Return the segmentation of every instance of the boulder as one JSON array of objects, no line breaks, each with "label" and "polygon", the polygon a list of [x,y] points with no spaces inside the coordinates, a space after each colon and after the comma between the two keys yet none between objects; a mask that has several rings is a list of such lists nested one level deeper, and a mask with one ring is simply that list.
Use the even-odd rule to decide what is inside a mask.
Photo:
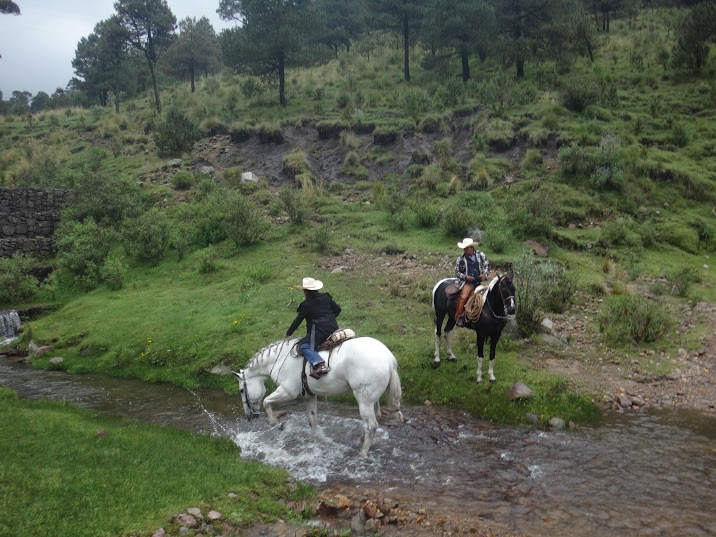
[{"label": "boulder", "polygon": [[253,172],[243,172],[241,175],[241,183],[250,182],[254,183],[258,183],[259,179],[258,175],[257,177]]},{"label": "boulder", "polygon": [[534,392],[522,382],[517,382],[511,386],[508,393],[508,397],[511,401],[529,398],[534,397]]},{"label": "boulder", "polygon": [[565,421],[560,418],[554,417],[549,420],[549,424],[553,429],[557,430],[561,430],[565,428]]},{"label": "boulder", "polygon": [[548,253],[548,247],[536,241],[529,240],[522,243],[525,247],[532,250],[536,256],[541,257],[547,257]]}]

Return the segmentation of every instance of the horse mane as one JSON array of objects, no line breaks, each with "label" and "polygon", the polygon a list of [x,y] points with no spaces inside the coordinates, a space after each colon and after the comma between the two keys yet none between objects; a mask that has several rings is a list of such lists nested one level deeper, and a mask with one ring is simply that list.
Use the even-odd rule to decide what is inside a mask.
[{"label": "horse mane", "polygon": [[263,363],[274,349],[281,347],[286,344],[291,344],[292,340],[281,340],[270,343],[266,346],[257,352],[250,360],[246,365],[246,369],[253,368],[263,364]]}]

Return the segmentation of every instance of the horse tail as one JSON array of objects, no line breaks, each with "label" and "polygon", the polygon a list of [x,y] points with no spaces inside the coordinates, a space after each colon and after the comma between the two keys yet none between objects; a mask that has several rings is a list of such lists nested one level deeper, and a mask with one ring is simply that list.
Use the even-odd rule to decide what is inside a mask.
[{"label": "horse tail", "polygon": [[397,369],[397,360],[393,357],[391,365],[390,376],[387,394],[388,395],[387,408],[394,413],[394,415],[401,424],[403,421],[403,416],[401,411],[402,389],[401,383]]}]

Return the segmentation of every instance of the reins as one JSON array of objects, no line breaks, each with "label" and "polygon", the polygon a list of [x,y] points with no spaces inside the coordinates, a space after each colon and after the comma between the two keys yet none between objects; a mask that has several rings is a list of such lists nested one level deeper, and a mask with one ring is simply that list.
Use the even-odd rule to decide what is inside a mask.
[{"label": "reins", "polygon": [[505,302],[511,298],[515,299],[513,295],[509,296],[506,298],[503,297],[502,290],[500,283],[504,277],[500,277],[497,283],[498,290],[502,301],[503,311],[506,314],[503,316],[497,315],[494,311],[491,305],[489,298],[489,291],[485,301],[491,313],[494,318],[507,321],[511,318],[506,313]]}]

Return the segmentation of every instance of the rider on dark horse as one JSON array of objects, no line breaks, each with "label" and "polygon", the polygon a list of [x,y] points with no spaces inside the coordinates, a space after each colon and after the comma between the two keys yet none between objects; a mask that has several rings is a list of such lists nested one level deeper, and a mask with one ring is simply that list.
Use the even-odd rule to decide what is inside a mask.
[{"label": "rider on dark horse", "polygon": [[307,276],[298,287],[304,290],[305,299],[297,308],[298,314],[284,335],[288,338],[298,327],[304,319],[306,320],[307,334],[299,343],[301,352],[308,362],[312,363],[311,377],[319,379],[330,370],[315,348],[322,343],[334,332],[339,329],[336,318],[341,313],[341,308],[333,299],[330,294],[317,292],[324,286],[321,281]]},{"label": "rider on dark horse", "polygon": [[486,279],[489,271],[489,263],[484,253],[475,249],[480,244],[471,238],[466,238],[461,242],[457,243],[457,246],[463,249],[463,254],[456,259],[455,266],[455,275],[458,280],[457,285],[460,290],[460,294],[455,315],[455,321],[458,326],[464,326],[465,321],[464,314],[465,305],[472,292],[482,280]]}]

